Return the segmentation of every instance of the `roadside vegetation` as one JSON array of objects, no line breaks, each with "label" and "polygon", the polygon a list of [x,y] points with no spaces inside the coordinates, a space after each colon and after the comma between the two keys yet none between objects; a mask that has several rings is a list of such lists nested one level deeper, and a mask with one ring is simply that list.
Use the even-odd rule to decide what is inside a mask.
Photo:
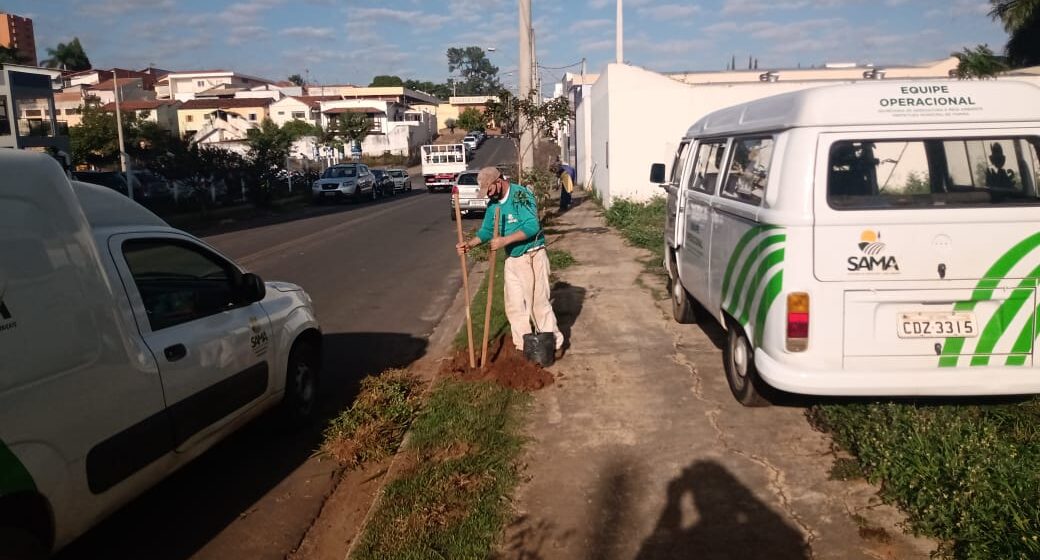
[{"label": "roadside vegetation", "polygon": [[[489,340],[493,340],[508,330],[509,324],[504,312],[504,276],[503,271],[505,256],[505,251],[497,251],[497,258],[498,262],[495,277],[494,292],[495,296],[492,307],[492,312],[489,331]],[[473,324],[473,333],[475,349],[478,356],[480,351],[479,345],[483,334],[483,326],[487,303],[488,276],[486,275],[472,298],[471,309]],[[465,349],[467,344],[467,334],[465,324],[460,329],[455,338],[454,344],[456,349]],[[485,252],[482,260],[487,260],[488,256]],[[480,247],[486,247],[485,243]]]},{"label": "roadside vegetation", "polygon": [[939,557],[961,559],[1018,558],[1040,558],[1040,453],[1040,399],[1013,404],[957,404],[885,403],[818,405],[811,410],[810,417],[820,427],[832,433],[838,444],[856,456],[859,468],[870,482],[881,484],[883,498],[900,506],[908,515],[912,531],[939,539],[943,543],[937,553]]},{"label": "roadside vegetation", "polygon": [[367,377],[362,381],[360,393],[351,407],[332,420],[325,433],[322,451],[349,469],[358,468],[367,462],[385,459],[396,452],[407,429],[420,407],[422,384],[418,378],[403,370],[388,370],[380,375]]},{"label": "roadside vegetation", "polygon": [[400,476],[386,486],[378,508],[370,520],[352,557],[357,560],[392,558],[407,560],[432,558],[481,559],[489,557],[511,515],[510,498],[519,480],[518,459],[524,442],[519,433],[528,395],[488,382],[469,382],[444,380],[435,387],[423,412],[414,422],[410,438],[402,452],[406,466]]},{"label": "roadside vegetation", "polygon": [[664,228],[666,208],[666,200],[662,197],[654,197],[649,202],[641,203],[625,199],[615,200],[604,213],[608,225],[618,229],[622,235],[630,244],[650,251],[653,256],[642,261],[647,272],[664,277],[666,272],[662,265],[664,253]]}]

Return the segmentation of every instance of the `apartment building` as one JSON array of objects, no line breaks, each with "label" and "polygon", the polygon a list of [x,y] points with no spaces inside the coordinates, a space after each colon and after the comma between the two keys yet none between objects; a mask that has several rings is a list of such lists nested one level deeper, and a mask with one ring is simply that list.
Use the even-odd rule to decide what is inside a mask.
[{"label": "apartment building", "polygon": [[[133,100],[121,101],[119,110],[123,113],[136,113],[138,117],[147,122],[157,123],[162,129],[169,131],[173,136],[180,136],[178,118],[178,111],[182,104],[173,100],[156,100]],[[103,111],[115,112],[115,103],[107,103],[101,107]]]},{"label": "apartment building", "polygon": [[29,66],[37,66],[38,62],[34,34],[34,27],[31,19],[0,11],[0,46],[16,49],[23,59],[23,63]]},{"label": "apartment building", "polygon": [[158,99],[172,99],[184,102],[196,99],[201,93],[210,92],[210,97],[219,97],[218,92],[222,90],[229,93],[228,97],[233,97],[237,90],[249,90],[255,87],[272,84],[272,81],[231,71],[221,70],[204,70],[200,71],[184,71],[172,72],[159,79],[156,84],[156,91]]},{"label": "apartment building", "polygon": [[269,117],[269,108],[273,101],[267,97],[259,99],[195,99],[184,102],[177,110],[178,118],[178,129],[182,135],[194,135],[204,128],[209,121],[216,119],[235,119],[229,115],[238,116],[243,122],[243,129],[259,125],[264,119]]},{"label": "apartment building", "polygon": [[0,148],[30,149],[43,151],[71,153],[66,123],[58,120],[54,97],[53,81],[61,75],[59,71],[23,65],[3,64],[0,68]]}]

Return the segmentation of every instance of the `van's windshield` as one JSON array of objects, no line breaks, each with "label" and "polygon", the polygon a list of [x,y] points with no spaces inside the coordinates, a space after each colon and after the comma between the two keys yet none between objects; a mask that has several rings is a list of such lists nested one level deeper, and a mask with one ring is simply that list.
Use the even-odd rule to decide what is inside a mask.
[{"label": "van's windshield", "polygon": [[1040,205],[1037,182],[1040,173],[1040,137],[994,137],[990,138],[879,140],[852,140],[835,142],[830,148],[827,183],[828,202],[833,208],[843,210],[866,209],[962,207],[1006,205]]}]

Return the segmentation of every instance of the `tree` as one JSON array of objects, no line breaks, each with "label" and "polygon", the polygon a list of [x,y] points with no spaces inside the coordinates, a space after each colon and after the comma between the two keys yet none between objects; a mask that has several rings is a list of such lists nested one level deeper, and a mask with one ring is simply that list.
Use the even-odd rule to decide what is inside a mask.
[{"label": "tree", "polygon": [[29,62],[18,50],[12,47],[0,46],[0,64],[8,63],[13,64],[24,64]]},{"label": "tree", "polygon": [[271,198],[272,183],[276,182],[278,170],[284,166],[289,155],[291,145],[293,140],[288,132],[268,118],[262,121],[259,127],[248,130],[246,141],[250,149],[247,159],[247,165],[250,170],[250,198],[256,204],[262,206],[268,204]]},{"label": "tree", "polygon": [[217,181],[224,181],[225,185],[238,178],[245,164],[244,160],[239,154],[218,148],[209,147],[184,139],[171,137],[164,150],[149,162],[148,168],[168,180],[188,187],[190,191],[189,197],[197,201],[204,215],[212,199],[211,191]]},{"label": "tree", "polygon": [[465,130],[483,129],[487,123],[487,116],[482,112],[472,107],[464,110],[459,116],[456,122],[457,126]]},{"label": "tree", "polygon": [[317,126],[302,120],[290,120],[282,125],[283,132],[289,136],[291,142],[304,137],[311,136],[319,137],[322,131]]},{"label": "tree", "polygon": [[373,79],[369,87],[399,87],[404,85],[403,79],[395,75],[376,75]]},{"label": "tree", "polygon": [[42,61],[42,65],[51,68],[57,68],[69,71],[76,71],[87,70],[92,68],[91,64],[78,38],[76,36],[70,43],[59,43],[56,47],[47,49],[48,58]]},{"label": "tree", "polygon": [[[115,114],[101,109],[97,101],[89,100],[83,107],[80,124],[70,128],[69,132],[73,163],[99,167],[114,166],[118,161],[120,152]],[[140,124],[139,116],[132,112],[122,112],[124,139],[125,137],[128,153],[135,144]]]},{"label": "tree", "polygon": [[288,76],[287,80],[297,86],[301,87],[305,85],[305,81],[300,74],[296,73]]},{"label": "tree", "polygon": [[1009,40],[1005,47],[1006,59],[1011,66],[1020,67],[1040,64],[1040,0],[991,0],[992,8],[988,15],[995,20],[1000,20],[1009,35]]},{"label": "tree", "polygon": [[447,50],[447,55],[450,73],[458,71],[462,78],[456,91],[456,95],[490,95],[498,91],[501,87],[498,80],[498,68],[491,63],[483,49],[477,46],[471,46],[463,48],[452,47]]},{"label": "tree", "polygon": [[341,115],[334,122],[335,124],[334,135],[347,143],[351,144],[356,143],[360,144],[369,134],[372,128],[372,123],[364,114],[358,113],[346,113]]},{"label": "tree", "polygon": [[1008,66],[1002,58],[997,56],[987,45],[978,45],[973,49],[964,48],[961,52],[951,53],[959,60],[955,75],[960,79],[970,79],[974,78],[983,79],[992,78],[1007,70]]}]

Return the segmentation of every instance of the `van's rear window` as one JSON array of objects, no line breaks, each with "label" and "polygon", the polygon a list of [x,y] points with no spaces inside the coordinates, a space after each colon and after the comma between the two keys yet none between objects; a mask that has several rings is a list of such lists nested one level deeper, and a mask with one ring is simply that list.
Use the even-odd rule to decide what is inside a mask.
[{"label": "van's rear window", "polygon": [[1040,137],[994,137],[990,138],[881,140],[853,140],[835,142],[830,149],[828,166],[827,189],[828,204],[837,209],[875,209],[898,208],[965,207],[1005,205],[1040,205],[1037,185],[1040,170]]}]

